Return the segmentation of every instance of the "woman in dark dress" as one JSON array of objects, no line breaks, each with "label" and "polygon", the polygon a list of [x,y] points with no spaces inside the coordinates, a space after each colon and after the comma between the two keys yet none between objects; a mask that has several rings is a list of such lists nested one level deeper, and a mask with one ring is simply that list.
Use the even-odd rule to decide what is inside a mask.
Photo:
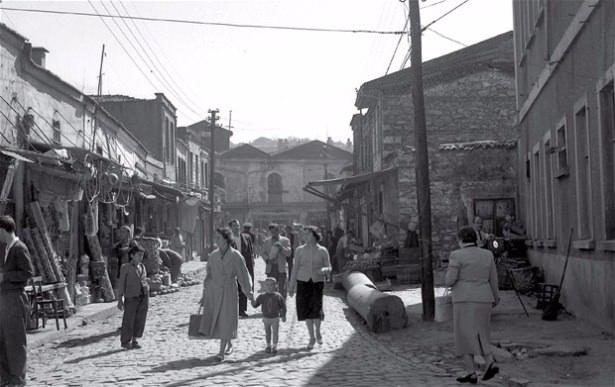
[{"label": "woman in dark dress", "polygon": [[291,298],[297,291],[296,304],[298,321],[305,321],[310,339],[307,348],[312,349],[316,341],[322,345],[321,322],[324,318],[323,307],[323,298],[324,282],[331,269],[330,257],[326,248],[318,244],[320,237],[315,226],[306,226],[303,231],[303,240],[305,244],[298,247],[295,252],[295,259],[288,291]]}]

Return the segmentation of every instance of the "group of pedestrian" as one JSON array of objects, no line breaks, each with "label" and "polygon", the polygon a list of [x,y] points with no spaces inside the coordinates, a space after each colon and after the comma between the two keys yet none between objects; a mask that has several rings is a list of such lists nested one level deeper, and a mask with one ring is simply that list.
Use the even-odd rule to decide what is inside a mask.
[{"label": "group of pedestrian", "polygon": [[296,307],[298,321],[305,321],[309,336],[308,349],[312,349],[316,342],[322,344],[321,322],[324,318],[323,307],[324,282],[331,267],[328,251],[324,247],[319,245],[320,235],[316,227],[308,226],[302,228],[300,237],[292,227],[286,230],[287,236],[282,235],[281,227],[277,224],[269,224],[269,237],[264,240],[262,246],[262,257],[266,264],[266,277],[263,283],[263,294],[254,298],[254,261],[256,257],[254,246],[255,236],[250,234],[248,229],[240,232],[241,226],[239,220],[231,220],[229,227],[216,229],[215,239],[216,249],[209,255],[206,277],[204,281],[202,298],[199,302],[203,308],[199,331],[203,338],[220,339],[220,347],[216,359],[220,361],[233,352],[232,340],[236,338],[239,316],[247,317],[247,300],[250,300],[253,307],[261,307],[265,331],[266,353],[277,353],[280,321],[286,322],[286,298],[296,293]]}]

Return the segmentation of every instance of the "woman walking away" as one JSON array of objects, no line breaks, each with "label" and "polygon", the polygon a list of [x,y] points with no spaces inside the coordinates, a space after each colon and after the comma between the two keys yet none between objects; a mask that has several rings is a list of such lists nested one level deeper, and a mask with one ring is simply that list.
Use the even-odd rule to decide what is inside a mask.
[{"label": "woman walking away", "polygon": [[147,281],[147,275],[145,267],[142,263],[145,249],[138,244],[134,242],[132,242],[128,254],[130,262],[123,264],[120,270],[120,276],[117,287],[118,309],[124,312],[123,317],[121,331],[121,346],[125,349],[137,349],[141,348],[136,339],[142,337],[144,330],[148,311],[149,293],[149,285]]},{"label": "woman walking away", "polygon": [[220,361],[224,360],[224,356],[232,353],[233,349],[231,340],[237,337],[238,317],[238,302],[237,281],[248,299],[253,301],[252,284],[245,262],[239,251],[231,247],[233,241],[231,229],[225,228],[218,228],[215,234],[215,242],[218,248],[210,254],[208,260],[206,277],[204,281],[203,294],[201,301],[204,311],[199,332],[207,338],[214,339],[220,339],[220,349],[216,359]]},{"label": "woman walking away", "polygon": [[475,384],[479,381],[476,372],[477,366],[474,362],[474,355],[481,355],[486,361],[487,367],[481,379],[485,381],[494,377],[499,371],[491,352],[490,331],[491,309],[499,303],[497,272],[493,255],[490,251],[476,246],[477,237],[473,227],[462,227],[458,233],[460,249],[456,250],[451,253],[445,281],[447,286],[452,287],[452,294],[454,321],[454,332],[457,355],[462,356],[467,373],[465,376],[457,378],[457,382]]},{"label": "woman walking away", "polygon": [[316,341],[322,345],[321,322],[324,318],[323,307],[323,299],[324,281],[331,269],[330,257],[326,248],[318,244],[321,238],[315,226],[308,226],[303,229],[303,240],[305,244],[297,248],[294,263],[289,290],[291,296],[297,291],[296,304],[297,316],[299,321],[305,321],[310,338],[307,349],[311,351]]}]

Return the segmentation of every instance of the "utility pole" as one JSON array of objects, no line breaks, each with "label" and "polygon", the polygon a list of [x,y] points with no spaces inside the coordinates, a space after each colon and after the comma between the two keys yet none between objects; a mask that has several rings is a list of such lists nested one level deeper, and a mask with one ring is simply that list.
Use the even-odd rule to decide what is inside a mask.
[{"label": "utility pole", "polygon": [[411,65],[410,69],[411,77],[412,98],[414,111],[415,151],[417,198],[419,220],[421,259],[421,291],[423,307],[423,320],[428,321],[433,321],[435,312],[435,302],[433,282],[432,239],[430,189],[429,167],[424,98],[422,68],[422,51],[420,15],[418,0],[409,0],[409,15],[411,34]]},{"label": "utility pole", "polygon": [[229,119],[228,130],[231,131],[232,129],[232,124],[231,126],[232,120],[232,110],[229,110]]},{"label": "utility pole", "polygon": [[[105,44],[103,44],[102,47],[100,62],[98,81],[97,94],[100,97],[102,94],[102,76],[103,64],[105,53]],[[91,153],[95,150],[97,126],[97,104],[94,107],[94,119],[93,121],[94,127],[92,131],[93,134],[90,149]],[[85,144],[85,132],[84,134],[84,146]]]},{"label": "utility pole", "polygon": [[208,111],[210,114],[210,184],[208,193],[210,204],[210,210],[211,210],[209,222],[209,230],[210,240],[209,242],[210,252],[214,250],[215,216],[215,197],[214,193],[215,189],[214,179],[215,169],[215,136],[216,122],[218,118],[219,109],[211,109]]}]

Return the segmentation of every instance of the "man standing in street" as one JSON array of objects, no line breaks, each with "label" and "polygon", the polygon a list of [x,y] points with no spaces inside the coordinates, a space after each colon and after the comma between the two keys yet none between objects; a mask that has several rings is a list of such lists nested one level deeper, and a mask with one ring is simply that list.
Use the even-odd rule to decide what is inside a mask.
[{"label": "man standing in street", "polygon": [[298,246],[297,241],[298,243],[298,238],[296,234],[293,229],[293,226],[289,224],[289,225],[286,226],[286,235],[290,242],[291,250],[291,254],[287,257],[288,271],[289,277],[292,272],[293,265],[294,261],[294,253],[296,249]]},{"label": "man standing in street", "polygon": [[[229,222],[228,224],[232,231],[233,244],[232,247],[239,250],[244,260],[252,281],[252,285],[254,282],[254,261],[255,255],[252,240],[249,234],[240,232],[241,226],[239,220],[235,219]],[[238,282],[239,306],[239,317],[248,317],[247,312],[247,299]]]},{"label": "man standing in street", "polygon": [[11,216],[0,216],[0,242],[6,246],[0,265],[0,386],[25,386],[27,349],[26,332],[28,300],[24,287],[33,274],[32,262],[27,246],[16,237],[15,232],[16,224]]},{"label": "man standing in street", "polygon": [[273,223],[269,225],[269,229],[271,236],[264,241],[263,250],[263,257],[267,264],[266,269],[266,273],[268,277],[276,278],[278,285],[278,289],[281,295],[286,299],[287,291],[287,280],[288,276],[287,271],[287,258],[292,254],[290,239],[280,235],[280,228],[278,224]]},{"label": "man standing in street", "polygon": [[111,256],[109,260],[109,269],[110,279],[113,287],[115,287],[116,282],[120,275],[120,269],[123,264],[129,262],[128,251],[129,251],[132,234],[131,228],[127,225],[122,225],[119,230],[119,241],[113,247]]}]

